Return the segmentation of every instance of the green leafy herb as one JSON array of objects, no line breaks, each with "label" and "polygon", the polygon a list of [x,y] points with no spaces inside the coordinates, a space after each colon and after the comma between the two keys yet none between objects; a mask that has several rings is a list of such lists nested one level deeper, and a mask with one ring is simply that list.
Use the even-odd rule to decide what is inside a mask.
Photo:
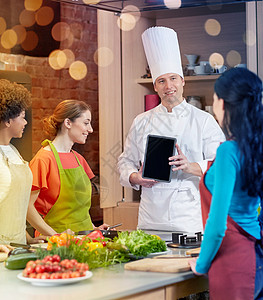
[{"label": "green leafy herb", "polygon": [[109,266],[117,263],[121,263],[129,261],[127,254],[121,251],[113,249],[109,249],[106,247],[96,249],[92,251],[88,251],[85,247],[85,245],[78,245],[74,242],[70,242],[68,246],[63,246],[59,247],[53,245],[52,249],[48,251],[40,248],[36,250],[38,255],[39,259],[43,259],[45,256],[50,255],[58,254],[62,259],[75,259],[80,262],[88,263],[90,269]]},{"label": "green leafy herb", "polygon": [[148,234],[141,230],[137,230],[129,233],[128,231],[119,232],[117,237],[113,238],[115,243],[119,243],[125,245],[129,249],[132,254],[139,257],[142,256],[144,257],[151,253],[158,252],[162,252],[167,250],[167,248],[165,242],[155,235]]}]

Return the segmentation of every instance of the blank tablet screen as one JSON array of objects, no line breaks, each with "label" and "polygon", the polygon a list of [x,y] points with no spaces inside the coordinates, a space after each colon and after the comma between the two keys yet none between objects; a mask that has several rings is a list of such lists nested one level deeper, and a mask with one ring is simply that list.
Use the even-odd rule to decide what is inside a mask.
[{"label": "blank tablet screen", "polygon": [[174,155],[175,151],[176,138],[174,138],[152,135],[148,135],[147,139],[147,143],[145,153],[142,178],[153,179],[160,181],[170,182],[171,178],[171,168],[168,158]]}]

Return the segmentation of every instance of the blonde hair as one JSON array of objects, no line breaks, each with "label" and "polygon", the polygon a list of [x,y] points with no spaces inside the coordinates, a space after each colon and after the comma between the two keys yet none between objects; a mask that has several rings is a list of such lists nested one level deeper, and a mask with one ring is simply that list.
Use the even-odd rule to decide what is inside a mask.
[{"label": "blonde hair", "polygon": [[23,85],[15,83],[13,83],[5,79],[0,79],[0,122],[5,122],[15,118],[19,116],[21,112],[29,108],[31,104],[31,94]]},{"label": "blonde hair", "polygon": [[59,132],[64,121],[67,118],[73,122],[82,115],[85,111],[89,110],[91,113],[91,106],[86,103],[82,101],[74,100],[64,100],[57,105],[52,115],[48,117],[43,120],[44,128],[45,132],[49,135],[52,136],[56,136],[58,132]]}]

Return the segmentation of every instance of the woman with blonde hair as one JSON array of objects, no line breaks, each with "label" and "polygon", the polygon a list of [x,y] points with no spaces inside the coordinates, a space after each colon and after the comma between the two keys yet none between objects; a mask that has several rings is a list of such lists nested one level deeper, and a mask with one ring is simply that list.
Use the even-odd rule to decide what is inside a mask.
[{"label": "woman with blonde hair", "polygon": [[[71,148],[76,143],[81,144],[85,144],[87,138],[93,131],[91,124],[91,109],[89,105],[82,101],[72,100],[65,100],[57,105],[52,115],[44,120],[44,129],[49,135],[54,137],[53,141],[46,140],[42,143],[42,147],[29,164],[33,174],[33,183],[27,218],[31,225],[40,233],[46,235],[52,235],[66,231],[70,233],[95,229],[90,217],[89,211],[91,204],[91,184],[90,180],[94,175],[84,157]],[[109,225],[103,224],[98,228],[106,229]]]},{"label": "woman with blonde hair", "polygon": [[33,239],[26,231],[26,217],[32,183],[32,174],[27,162],[21,156],[18,151],[10,142],[12,138],[21,138],[23,134],[27,122],[25,118],[25,110],[29,108],[31,104],[31,96],[29,91],[23,86],[19,84],[13,83],[5,79],[0,79],[0,171],[0,243],[7,246],[0,246],[0,251],[9,252],[9,242],[21,243],[25,244],[26,242],[33,243],[39,242],[39,239]]}]

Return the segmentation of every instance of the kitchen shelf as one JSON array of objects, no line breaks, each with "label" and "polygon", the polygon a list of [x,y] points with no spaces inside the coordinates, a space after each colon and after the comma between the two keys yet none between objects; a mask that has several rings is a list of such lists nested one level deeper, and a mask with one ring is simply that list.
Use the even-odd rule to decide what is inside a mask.
[{"label": "kitchen shelf", "polygon": [[[212,74],[214,75],[208,75],[190,76],[186,76],[184,77],[185,81],[206,81],[215,80],[221,75],[217,74]],[[141,84],[145,84],[152,83],[152,78],[140,78],[136,80],[136,83]]]}]

